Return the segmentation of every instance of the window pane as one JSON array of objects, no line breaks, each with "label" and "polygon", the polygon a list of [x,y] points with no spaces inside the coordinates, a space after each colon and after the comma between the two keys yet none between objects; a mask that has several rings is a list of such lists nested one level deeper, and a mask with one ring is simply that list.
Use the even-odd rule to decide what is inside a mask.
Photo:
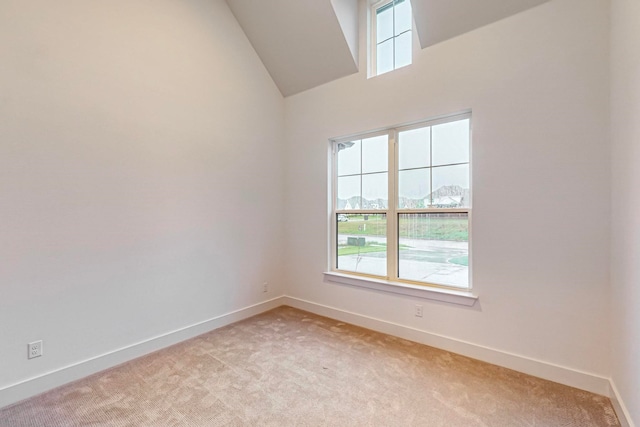
[{"label": "window pane", "polygon": [[433,144],[432,148],[433,162],[433,166],[448,164],[469,162],[469,120],[466,119],[433,126],[432,131]]},{"label": "window pane", "polygon": [[390,39],[378,45],[377,44],[376,63],[376,71],[378,75],[380,75],[393,70],[394,65],[393,54],[393,49],[394,39]]},{"label": "window pane", "polygon": [[337,224],[337,269],[387,277],[386,235],[386,214],[371,214],[367,215],[357,214],[338,214],[336,218]]},{"label": "window pane", "polygon": [[386,172],[388,169],[388,136],[385,135],[375,137],[362,140],[362,173],[379,172]]},{"label": "window pane", "polygon": [[433,188],[432,201],[433,207],[445,208],[470,207],[469,176],[469,164],[462,165],[437,167],[432,169]]},{"label": "window pane", "polygon": [[337,209],[361,209],[361,202],[360,197],[361,191],[360,184],[361,177],[359,174],[358,176],[338,177],[337,205]]},{"label": "window pane", "polygon": [[428,207],[428,199],[430,192],[430,169],[425,168],[423,169],[416,169],[404,171],[399,171],[398,176],[399,180],[398,185],[399,189],[398,194],[398,207],[402,209],[407,208],[411,209]]},{"label": "window pane", "polygon": [[401,279],[432,283],[464,288],[469,288],[469,280],[468,213],[422,213],[420,214],[399,214],[398,220],[399,234],[399,269],[398,274]]},{"label": "window pane", "polygon": [[362,177],[362,209],[386,209],[388,206],[388,174],[386,173],[380,173],[364,175]]},{"label": "window pane", "polygon": [[376,14],[376,43],[379,43],[389,38],[393,37],[393,27],[394,23],[393,18],[393,8],[391,4],[389,4],[377,9]]},{"label": "window pane", "polygon": [[395,35],[397,35],[411,29],[412,28],[411,21],[411,4],[409,0],[404,0],[400,1],[395,1]]},{"label": "window pane", "polygon": [[411,64],[412,63],[411,46],[411,39],[412,35],[411,31],[403,33],[395,38],[395,69]]},{"label": "window pane", "polygon": [[361,171],[361,141],[346,142],[337,144],[338,156],[338,174],[339,176],[355,174],[359,174]]},{"label": "window pane", "polygon": [[405,169],[430,166],[430,128],[426,127],[402,132],[399,133],[399,170]]}]

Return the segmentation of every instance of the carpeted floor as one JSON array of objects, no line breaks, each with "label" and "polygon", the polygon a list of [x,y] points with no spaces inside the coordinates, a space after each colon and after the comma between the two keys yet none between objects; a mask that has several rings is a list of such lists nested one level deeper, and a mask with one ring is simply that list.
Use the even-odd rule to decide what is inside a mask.
[{"label": "carpeted floor", "polygon": [[321,317],[288,307],[280,308],[220,329],[0,410],[0,426],[65,426],[347,426],[540,427],[587,427],[620,426],[608,398],[533,377],[440,350]]}]

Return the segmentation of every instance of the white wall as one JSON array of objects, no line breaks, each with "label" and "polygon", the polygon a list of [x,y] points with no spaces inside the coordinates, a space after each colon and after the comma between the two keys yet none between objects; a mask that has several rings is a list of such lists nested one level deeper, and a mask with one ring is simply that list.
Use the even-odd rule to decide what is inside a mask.
[{"label": "white wall", "polygon": [[[3,0],[0,9],[0,389],[28,379],[282,294],[281,278],[284,104],[281,96],[223,0],[56,1],[34,0]],[[44,339],[44,357],[27,361],[26,343]],[[262,293],[262,281],[272,284],[269,294]]]},{"label": "white wall", "polygon": [[[414,65],[367,80],[365,66],[359,73],[285,99],[288,165],[286,183],[287,229],[286,258],[288,295],[310,302],[557,365],[601,377],[609,377],[609,204],[610,176],[608,132],[609,103],[608,70],[608,3],[600,0],[556,0],[507,19],[421,51],[414,35]],[[327,269],[327,185],[328,138],[355,133],[468,109],[473,109],[473,285],[481,300],[472,309],[424,300],[424,318],[413,317],[415,299],[324,282],[321,273]],[[360,36],[361,65],[364,60],[364,33]],[[361,28],[365,28],[364,15],[361,11]]]},{"label": "white wall", "polygon": [[636,0],[612,0],[612,31],[611,44],[612,74],[611,121],[613,150],[612,159],[612,249],[611,253],[612,319],[612,377],[621,399],[626,403],[628,414],[640,426],[640,227],[640,131],[640,42],[640,2]]}]

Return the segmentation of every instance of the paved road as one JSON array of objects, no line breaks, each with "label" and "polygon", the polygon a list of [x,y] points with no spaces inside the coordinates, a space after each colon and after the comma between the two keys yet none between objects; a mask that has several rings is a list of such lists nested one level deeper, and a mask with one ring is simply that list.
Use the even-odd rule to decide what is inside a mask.
[{"label": "paved road", "polygon": [[[468,256],[468,242],[452,242],[416,239],[401,239],[400,244],[411,247],[401,249],[399,263],[400,276],[404,279],[445,284],[452,286],[468,287],[469,267],[455,263],[462,257]],[[386,276],[386,252],[371,252],[358,255],[348,255],[340,256],[338,260],[338,268],[344,270]],[[368,242],[375,242],[386,245],[386,237],[365,236]],[[364,237],[362,236],[338,235],[338,243],[346,243],[348,237]]]}]

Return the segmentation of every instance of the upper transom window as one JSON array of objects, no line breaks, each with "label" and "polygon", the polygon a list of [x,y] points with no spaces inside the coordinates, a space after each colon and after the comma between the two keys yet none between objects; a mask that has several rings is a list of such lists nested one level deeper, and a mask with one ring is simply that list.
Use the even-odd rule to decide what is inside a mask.
[{"label": "upper transom window", "polygon": [[373,4],[371,14],[371,27],[372,46],[371,55],[372,75],[380,75],[412,63],[412,12],[410,0],[384,0]]}]

